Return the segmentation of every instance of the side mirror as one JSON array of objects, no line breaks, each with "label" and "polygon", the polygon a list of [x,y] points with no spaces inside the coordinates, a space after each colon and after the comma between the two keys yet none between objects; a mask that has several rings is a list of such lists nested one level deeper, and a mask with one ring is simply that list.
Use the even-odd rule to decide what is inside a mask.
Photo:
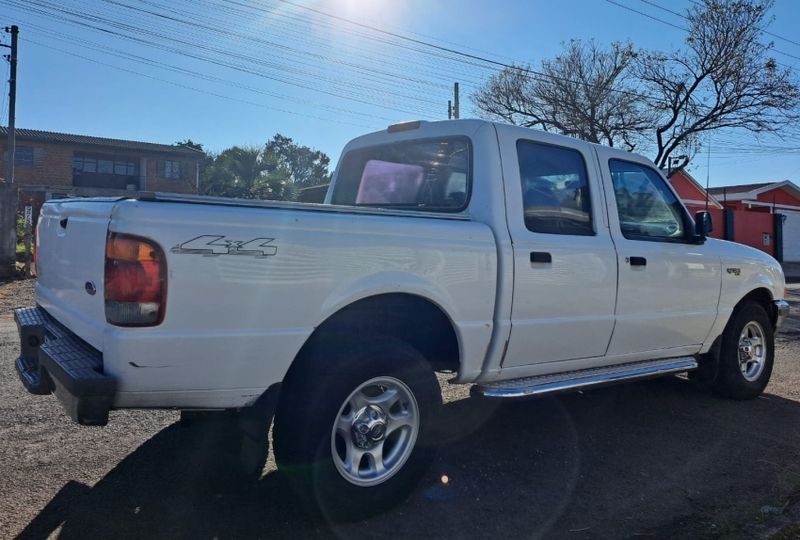
[{"label": "side mirror", "polygon": [[711,214],[706,211],[700,211],[695,214],[695,235],[704,238],[713,231],[713,222]]}]

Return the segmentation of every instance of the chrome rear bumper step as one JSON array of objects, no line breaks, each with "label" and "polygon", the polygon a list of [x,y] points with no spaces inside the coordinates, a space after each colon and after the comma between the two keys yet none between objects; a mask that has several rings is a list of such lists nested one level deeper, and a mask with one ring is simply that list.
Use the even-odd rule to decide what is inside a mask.
[{"label": "chrome rear bumper step", "polygon": [[699,366],[694,357],[683,357],[657,360],[653,360],[554,374],[499,381],[477,386],[476,390],[479,395],[494,398],[519,398],[537,396],[611,384],[618,382],[640,380],[694,370]]}]

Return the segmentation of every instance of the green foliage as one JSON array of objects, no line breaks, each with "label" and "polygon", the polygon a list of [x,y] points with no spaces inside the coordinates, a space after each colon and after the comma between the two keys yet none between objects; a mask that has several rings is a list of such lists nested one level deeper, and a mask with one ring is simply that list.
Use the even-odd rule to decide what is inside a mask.
[{"label": "green foliage", "polygon": [[189,148],[203,152],[204,150],[202,143],[196,143],[191,139],[183,139],[185,140],[176,141],[176,145],[180,146],[184,146]]},{"label": "green foliage", "polygon": [[16,234],[18,239],[24,238],[25,234],[25,230],[24,215],[22,212],[18,212],[16,219]]},{"label": "green foliage", "polygon": [[322,152],[297,144],[290,138],[277,134],[263,148],[234,146],[211,158],[204,171],[201,182],[201,193],[205,195],[254,199],[294,200],[300,188],[327,183],[331,179],[328,169],[330,158]]}]

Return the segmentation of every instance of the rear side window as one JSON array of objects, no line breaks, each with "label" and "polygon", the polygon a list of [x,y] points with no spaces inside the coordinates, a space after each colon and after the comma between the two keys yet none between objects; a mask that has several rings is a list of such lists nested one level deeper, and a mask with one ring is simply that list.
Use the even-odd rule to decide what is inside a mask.
[{"label": "rear side window", "polygon": [[398,207],[418,210],[449,212],[460,211],[466,207],[471,187],[471,155],[469,139],[462,137],[408,141],[354,150],[345,155],[340,166],[332,196],[332,204],[355,206]]},{"label": "rear side window", "polygon": [[554,234],[579,235],[594,235],[591,212],[591,205],[586,166],[582,155],[578,150],[521,140],[517,144],[524,209],[525,226],[532,232]]}]

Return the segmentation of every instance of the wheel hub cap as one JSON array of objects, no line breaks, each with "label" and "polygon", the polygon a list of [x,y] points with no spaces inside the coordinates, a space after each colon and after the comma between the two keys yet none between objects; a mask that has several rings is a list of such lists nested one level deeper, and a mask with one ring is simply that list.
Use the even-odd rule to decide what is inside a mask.
[{"label": "wheel hub cap", "polygon": [[345,480],[355,485],[363,487],[373,486],[385,482],[400,470],[413,451],[420,425],[420,410],[411,389],[401,380],[388,376],[373,378],[361,384],[347,397],[339,410],[331,430],[331,456],[337,470]]},{"label": "wheel hub cap", "polygon": [[740,352],[740,358],[744,360],[749,360],[754,358],[755,356],[754,348],[751,341],[745,338],[742,341],[739,348]]},{"label": "wheel hub cap", "polygon": [[359,410],[354,416],[351,430],[353,442],[358,448],[365,449],[372,449],[385,439],[388,418],[383,409],[375,405],[369,405]]},{"label": "wheel hub cap", "polygon": [[752,382],[756,381],[760,376],[763,371],[766,359],[767,351],[767,344],[764,331],[760,324],[755,321],[750,321],[743,329],[739,340],[738,347],[739,363],[741,372],[746,381]]}]

